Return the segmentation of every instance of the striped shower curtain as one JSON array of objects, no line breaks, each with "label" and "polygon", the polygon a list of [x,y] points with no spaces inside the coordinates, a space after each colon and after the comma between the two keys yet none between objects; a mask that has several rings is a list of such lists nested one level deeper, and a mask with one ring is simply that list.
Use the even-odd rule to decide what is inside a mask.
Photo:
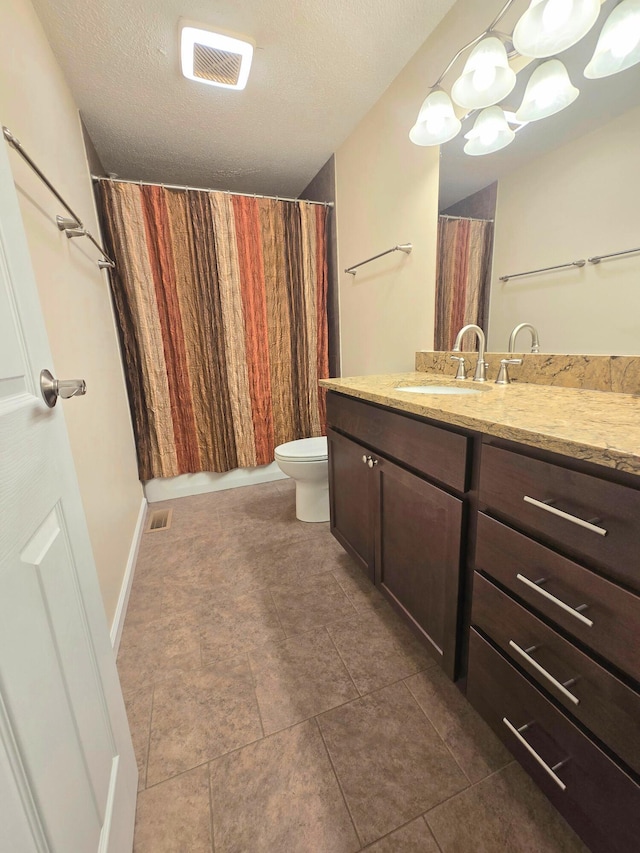
[{"label": "striped shower curtain", "polygon": [[142,480],[203,471],[220,472],[270,463],[278,443],[322,434],[324,430],[324,399],[317,382],[328,375],[325,221],[326,207],[204,191],[180,191],[100,180],[99,195],[107,241],[117,265],[111,278]]},{"label": "striped shower curtain", "polygon": [[[438,351],[449,351],[454,343],[457,332],[465,325],[471,323],[479,325],[486,333],[487,329],[491,260],[493,244],[493,221],[440,216],[438,228],[438,242],[434,349]],[[475,350],[477,341],[469,334],[461,347]]]}]

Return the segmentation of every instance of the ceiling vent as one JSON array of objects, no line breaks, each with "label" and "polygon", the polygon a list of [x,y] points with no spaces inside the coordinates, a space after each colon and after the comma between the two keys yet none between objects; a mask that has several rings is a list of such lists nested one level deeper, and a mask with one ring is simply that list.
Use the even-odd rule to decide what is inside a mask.
[{"label": "ceiling vent", "polygon": [[244,89],[248,79],[253,53],[253,44],[235,37],[190,25],[183,25],[181,32],[181,62],[183,75],[188,79],[225,88]]}]

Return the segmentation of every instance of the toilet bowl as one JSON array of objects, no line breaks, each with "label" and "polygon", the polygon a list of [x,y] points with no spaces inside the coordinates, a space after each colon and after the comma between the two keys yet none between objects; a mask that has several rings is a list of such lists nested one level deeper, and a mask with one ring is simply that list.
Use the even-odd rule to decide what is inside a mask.
[{"label": "toilet bowl", "polygon": [[296,482],[296,516],[299,520],[307,522],[325,522],[329,520],[328,465],[328,452],[326,436],[295,440],[275,447],[275,460],[281,470]]}]

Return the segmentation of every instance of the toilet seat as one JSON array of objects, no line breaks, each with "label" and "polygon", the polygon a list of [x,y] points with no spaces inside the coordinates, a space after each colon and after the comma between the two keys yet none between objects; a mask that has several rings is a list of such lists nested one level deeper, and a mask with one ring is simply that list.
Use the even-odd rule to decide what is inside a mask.
[{"label": "toilet seat", "polygon": [[296,440],[282,444],[275,448],[275,457],[296,462],[303,462],[324,461],[328,459],[328,453],[327,440],[326,436],[316,437]]}]

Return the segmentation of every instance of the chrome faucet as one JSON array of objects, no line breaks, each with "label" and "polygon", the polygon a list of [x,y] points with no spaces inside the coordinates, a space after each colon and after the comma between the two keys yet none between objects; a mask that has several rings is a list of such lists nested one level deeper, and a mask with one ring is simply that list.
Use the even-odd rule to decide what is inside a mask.
[{"label": "chrome faucet", "polygon": [[460,352],[461,343],[463,336],[468,332],[475,332],[478,339],[478,359],[474,376],[473,381],[482,382],[486,382],[486,369],[488,365],[484,359],[485,355],[486,341],[484,332],[478,325],[472,324],[464,326],[458,333],[452,351],[455,352]]},{"label": "chrome faucet", "polygon": [[510,354],[515,352],[515,344],[516,338],[519,332],[524,329],[528,329],[530,331],[532,340],[530,352],[533,353],[540,353],[540,346],[538,332],[536,328],[531,323],[521,323],[515,327],[511,333],[509,340],[508,351]]}]

